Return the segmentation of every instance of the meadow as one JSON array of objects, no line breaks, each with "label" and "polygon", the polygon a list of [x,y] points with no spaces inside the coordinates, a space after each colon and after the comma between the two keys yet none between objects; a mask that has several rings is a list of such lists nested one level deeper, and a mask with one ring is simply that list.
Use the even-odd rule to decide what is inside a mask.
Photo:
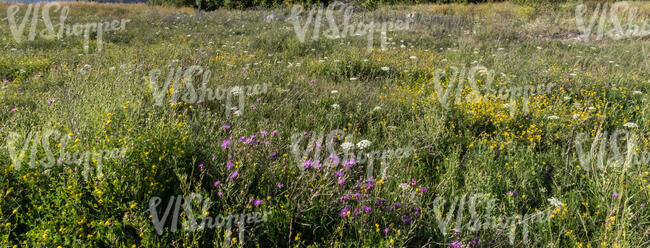
[{"label": "meadow", "polygon": [[[194,9],[137,4],[64,3],[50,10],[51,27],[42,19],[28,16],[28,4],[0,3],[0,247],[650,247],[649,170],[649,37],[641,32],[617,39],[607,34],[614,24],[599,27],[598,20],[587,37],[576,16],[577,2],[552,5],[521,5],[513,3],[381,5],[374,9],[355,8],[348,22],[356,25],[355,31],[335,33],[329,21],[334,20],[342,31],[346,17],[342,11],[307,22],[308,5],[297,20],[290,6],[264,9],[199,11]],[[623,23],[650,24],[650,2],[629,2],[638,12],[620,17]],[[588,23],[597,5],[589,1],[583,20]],[[67,19],[59,18],[68,6]],[[112,28],[99,33],[99,25]]]}]

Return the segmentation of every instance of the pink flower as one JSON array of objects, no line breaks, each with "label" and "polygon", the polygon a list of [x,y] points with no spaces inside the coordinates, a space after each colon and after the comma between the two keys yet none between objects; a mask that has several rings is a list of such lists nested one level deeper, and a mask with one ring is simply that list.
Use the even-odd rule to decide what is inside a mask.
[{"label": "pink flower", "polygon": [[238,172],[236,171],[234,172],[230,175],[230,178],[231,180],[236,178],[238,176]]},{"label": "pink flower", "polygon": [[220,197],[221,197],[223,193],[220,191],[216,194]]},{"label": "pink flower", "polygon": [[200,164],[198,165],[200,169],[203,169],[204,165],[202,164]]},{"label": "pink flower", "polygon": [[274,135],[278,133],[278,130],[275,130],[271,132],[271,135]]},{"label": "pink flower", "polygon": [[232,160],[228,160],[226,166],[228,170],[232,169],[234,167],[234,163],[232,163]]},{"label": "pink flower", "polygon": [[337,181],[340,186],[342,184],[345,183],[346,179],[342,177],[339,177]]},{"label": "pink flower", "polygon": [[258,97],[256,101],[259,102],[263,99],[260,97],[259,98]]},{"label": "pink flower", "polygon": [[283,188],[284,186],[284,185],[278,182],[277,185],[278,188]]},{"label": "pink flower", "polygon": [[216,181],[215,183],[214,181],[214,187],[218,187],[216,186],[220,185],[220,181]]},{"label": "pink flower", "polygon": [[613,197],[618,198],[619,196],[619,194],[615,192],[612,194]]},{"label": "pink flower", "polygon": [[263,204],[263,200],[255,200],[254,202],[254,206],[257,207],[262,204]]},{"label": "pink flower", "polygon": [[221,128],[225,130],[229,129],[231,127],[228,125],[222,125]]},{"label": "pink flower", "polygon": [[228,140],[224,140],[221,144],[221,147],[223,148],[227,148],[231,145],[231,141],[230,139],[226,139]]}]

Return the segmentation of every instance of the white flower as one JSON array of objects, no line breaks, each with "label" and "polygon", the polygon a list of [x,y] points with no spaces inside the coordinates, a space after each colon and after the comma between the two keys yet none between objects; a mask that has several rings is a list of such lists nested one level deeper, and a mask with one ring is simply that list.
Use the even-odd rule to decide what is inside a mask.
[{"label": "white flower", "polygon": [[350,142],[345,142],[341,144],[341,146],[344,150],[348,150],[354,147],[354,146],[355,145]]},{"label": "white flower", "polygon": [[236,86],[231,89],[231,93],[234,95],[239,95],[243,93],[243,91],[242,87]]},{"label": "white flower", "polygon": [[350,80],[353,81],[357,80],[359,78],[353,77],[351,77]]},{"label": "white flower", "polygon": [[332,89],[331,94],[337,94],[340,92],[337,90],[333,90]]},{"label": "white flower", "polygon": [[417,57],[415,56],[410,56],[409,59],[417,59]]},{"label": "white flower", "polygon": [[112,70],[110,71],[117,69],[114,67],[110,67],[109,70]]},{"label": "white flower", "polygon": [[548,115],[547,119],[552,120],[560,119],[558,118],[560,117],[553,115],[549,116]]},{"label": "white flower", "polygon": [[623,126],[630,128],[636,128],[639,126],[635,123],[629,122],[627,124],[626,122]]},{"label": "white flower", "polygon": [[362,150],[368,147],[372,144],[370,141],[366,140],[363,140],[358,143],[357,142],[357,147]]},{"label": "white flower", "polygon": [[377,111],[381,109],[381,107],[379,106],[375,106],[377,107],[374,107],[373,111]]},{"label": "white flower", "polygon": [[339,109],[340,107],[340,105],[336,104],[332,104],[331,107],[335,109]]},{"label": "white flower", "polygon": [[502,107],[503,108],[507,108],[511,107],[511,105],[506,103],[507,104],[503,104]]},{"label": "white flower", "polygon": [[573,99],[571,97],[567,96],[563,97],[564,100],[568,100]]},{"label": "white flower", "polygon": [[496,50],[501,51],[505,50],[503,49],[505,48],[499,48]]},{"label": "white flower", "polygon": [[588,110],[595,110],[596,108],[592,106],[588,107]]},{"label": "white flower", "polygon": [[403,191],[408,191],[412,188],[411,187],[408,183],[401,183],[400,185],[399,183],[399,188]]},{"label": "white flower", "polygon": [[557,199],[553,197],[552,198],[548,198],[547,201],[549,201],[550,204],[556,207],[558,207],[562,205],[563,203]]},{"label": "white flower", "polygon": [[535,47],[539,50],[541,50],[543,48],[539,46]]},{"label": "white flower", "polygon": [[241,116],[242,114],[240,110],[236,110],[238,111],[234,111],[233,114],[236,116]]},{"label": "white flower", "polygon": [[573,116],[573,119],[578,119],[580,116],[580,114],[576,113],[577,114],[573,114],[572,118]]},{"label": "white flower", "polygon": [[640,91],[633,91],[633,94],[636,95],[638,94],[642,94],[642,92]]},{"label": "white flower", "polygon": [[381,67],[381,70],[385,71],[389,71],[391,69],[388,67]]},{"label": "white flower", "polygon": [[577,76],[577,74],[575,73],[571,73],[568,75],[573,76]]}]

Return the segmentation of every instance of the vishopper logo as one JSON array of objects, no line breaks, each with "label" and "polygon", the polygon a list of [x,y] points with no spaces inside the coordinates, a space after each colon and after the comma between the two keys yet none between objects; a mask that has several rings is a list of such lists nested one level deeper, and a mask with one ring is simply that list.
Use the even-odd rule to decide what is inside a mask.
[{"label": "vishopper logo", "polygon": [[[634,23],[637,16],[638,7],[630,7],[629,2],[615,2],[608,10],[609,3],[597,3],[595,9],[587,23],[583,18],[587,13],[588,7],[584,4],[577,5],[575,10],[576,24],[582,34],[582,39],[585,43],[589,41],[595,26],[597,29],[595,40],[601,40],[604,34],[611,38],[612,39],[617,40],[625,38],[640,37],[646,36],[650,34],[650,23],[644,21],[642,27]],[[623,14],[627,12],[627,21],[626,30],[622,27],[626,24],[622,25],[619,19],[619,13]],[[609,21],[613,27],[605,33],[604,33],[606,28],[608,27],[608,11],[609,9]],[[598,19],[598,24],[596,27],[596,22]]]},{"label": "vishopper logo", "polygon": [[[170,232],[175,233],[178,229],[179,218],[181,214],[180,209],[182,205],[186,219],[181,223],[183,230],[190,232],[200,231],[215,228],[222,231],[225,225],[224,236],[224,241],[227,248],[230,245],[233,225],[237,226],[239,233],[239,243],[243,245],[246,228],[246,224],[254,224],[267,221],[270,213],[266,211],[262,212],[245,213],[233,215],[229,214],[225,216],[219,215],[214,218],[210,216],[211,199],[207,198],[203,199],[202,195],[197,193],[193,193],[185,197],[183,195],[171,196],[165,208],[162,216],[159,215],[158,206],[162,203],[162,199],[157,196],[152,197],[149,202],[149,210],[145,211],[150,213],[155,230],[159,235],[163,234],[168,218],[171,212]],[[200,223],[196,221],[200,218]],[[195,210],[198,206],[198,211]]]},{"label": "vishopper logo", "polygon": [[[72,134],[65,135],[56,130],[48,129],[44,131],[29,132],[27,136],[23,141],[22,147],[17,154],[17,148],[21,146],[17,144],[20,140],[22,135],[16,132],[10,132],[7,138],[7,147],[10,157],[12,166],[17,170],[22,169],[23,160],[26,156],[31,142],[29,168],[34,168],[37,164],[42,166],[47,169],[57,164],[75,164],[79,166],[84,165],[83,177],[87,180],[90,173],[90,163],[97,163],[96,173],[97,177],[102,177],[103,159],[109,159],[124,158],[126,155],[126,148],[120,149],[107,149],[87,151],[77,151],[72,154],[64,150],[71,139]],[[59,138],[59,157],[55,158],[52,150],[50,140]],[[42,154],[44,154],[44,158],[39,160],[37,158],[40,152],[39,147],[42,147]]]},{"label": "vishopper logo", "polygon": [[[331,39],[345,38],[349,36],[360,36],[367,35],[367,52],[372,52],[374,43],[374,36],[376,32],[380,32],[380,45],[382,50],[386,50],[387,40],[387,31],[408,30],[411,21],[410,19],[393,21],[379,22],[372,21],[369,23],[350,23],[353,16],[353,7],[342,2],[337,1],[329,5],[325,13],[325,18],[329,27],[324,33],[324,37]],[[321,35],[321,24],[323,20],[323,5],[313,5],[306,17],[304,24],[301,25],[301,16],[305,8],[299,4],[292,7],[290,20],[293,24],[297,37],[301,42],[305,42],[309,38],[306,38],[307,29],[313,21],[314,25],[312,32],[312,40],[315,41],[319,39]],[[341,30],[336,22],[337,16],[334,9],[338,8],[339,17],[343,12],[343,27]]]},{"label": "vishopper logo", "polygon": [[[546,211],[536,211],[536,213],[523,215],[516,214],[509,217],[497,216],[493,213],[496,205],[496,199],[487,194],[471,194],[468,199],[465,193],[460,199],[456,196],[448,203],[443,197],[439,196],[434,199],[432,211],[441,234],[446,236],[449,232],[451,226],[455,232],[460,234],[464,230],[476,233],[482,229],[503,230],[507,232],[508,238],[511,245],[514,244],[517,226],[523,226],[522,237],[524,243],[528,243],[529,224],[535,222],[539,223],[548,222],[552,213],[550,209]],[[562,203],[553,198],[547,200],[556,207],[560,207]],[[466,210],[466,204],[469,212],[469,221],[463,223]],[[456,210],[456,216],[455,221],[453,218]],[[443,212],[447,209],[446,216]],[[481,205],[486,205],[482,209]]]},{"label": "vishopper logo", "polygon": [[[226,88],[219,86],[213,89],[207,87],[211,79],[211,71],[197,65],[191,66],[185,70],[181,67],[177,67],[171,63],[164,85],[161,85],[161,69],[152,69],[148,77],[144,77],[146,84],[152,92],[154,100],[156,106],[161,106],[168,93],[170,97],[169,104],[174,105],[178,103],[179,96],[182,92],[181,100],[189,104],[198,104],[217,100],[221,101],[225,100],[225,113],[227,117],[233,112],[237,116],[241,115],[245,109],[246,99],[247,96],[257,96],[266,94],[271,84],[264,83],[251,86],[235,86]],[[194,80],[201,78],[201,87],[196,90],[194,86]],[[233,97],[238,97],[238,105],[233,107]]]},{"label": "vishopper logo", "polygon": [[[495,74],[494,70],[489,70],[484,66],[478,65],[470,68],[451,66],[451,72],[440,68],[434,71],[433,79],[427,84],[423,85],[421,91],[427,93],[427,88],[433,84],[435,92],[435,97],[444,108],[448,108],[453,104],[460,104],[464,98],[467,102],[474,103],[482,101],[497,100],[510,101],[502,106],[510,109],[512,115],[516,111],[518,103],[521,103],[522,110],[526,113],[530,110],[528,109],[529,99],[536,95],[545,94],[549,94],[554,84],[545,85],[541,84],[536,86],[532,85],[518,86],[498,86],[494,84]],[[467,82],[470,89],[469,93],[463,97],[463,91],[465,88],[465,82]],[[480,81],[484,82],[481,84],[477,83]]]},{"label": "vishopper logo", "polygon": [[[29,32],[27,38],[30,41],[34,41],[37,35],[37,26],[40,12],[45,28],[39,32],[41,38],[46,40],[61,39],[65,36],[69,37],[74,36],[84,36],[83,45],[84,53],[88,53],[91,33],[96,33],[97,41],[97,52],[101,52],[103,44],[103,36],[104,32],[117,31],[126,29],[126,23],[130,22],[130,19],[117,20],[102,22],[68,25],[65,24],[69,11],[69,6],[61,7],[61,3],[56,2],[45,4],[41,10],[41,3],[27,5],[26,11],[23,16],[19,24],[16,21],[16,17],[21,8],[21,5],[11,5],[7,10],[7,18],[11,33],[14,39],[17,43],[22,43],[24,36],[24,30],[31,17],[31,22]],[[60,12],[59,19],[58,30],[51,20],[51,13]]]},{"label": "vishopper logo", "polygon": [[[381,166],[380,170],[381,178],[385,178],[388,166],[391,159],[397,159],[407,157],[415,150],[411,146],[394,149],[376,150],[367,149],[372,145],[372,141],[362,140],[356,144],[357,153],[355,155],[355,147],[353,135],[347,134],[342,130],[337,129],[330,131],[325,137],[325,132],[321,131],[312,133],[311,138],[305,139],[309,136],[307,132],[293,134],[291,138],[291,146],[293,155],[298,167],[302,172],[306,169],[311,167],[321,169],[324,167],[330,168],[335,168],[340,164],[345,168],[349,168],[357,164],[366,164],[367,178],[374,178],[374,168],[375,160],[381,161]],[[327,158],[323,152],[327,148]]]},{"label": "vishopper logo", "polygon": [[597,132],[590,141],[590,135],[585,133],[577,133],[575,140],[575,147],[580,164],[585,171],[605,170],[608,168],[616,168],[620,167],[627,168],[632,165],[643,164],[650,162],[650,156],[646,150],[639,154],[635,152],[636,147],[637,135],[626,130],[618,129],[610,134],[606,131],[602,132]]}]

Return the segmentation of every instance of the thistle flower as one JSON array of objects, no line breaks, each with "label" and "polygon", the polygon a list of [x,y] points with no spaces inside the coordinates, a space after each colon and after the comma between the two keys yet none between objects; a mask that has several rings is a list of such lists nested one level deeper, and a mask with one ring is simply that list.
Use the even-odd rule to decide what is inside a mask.
[{"label": "thistle flower", "polygon": [[214,187],[218,187],[216,186],[220,185],[220,181],[215,181],[214,183]]},{"label": "thistle flower", "polygon": [[257,207],[262,204],[263,204],[263,200],[259,199],[261,200],[255,200],[254,202],[254,206]]},{"label": "thistle flower", "polygon": [[619,196],[619,194],[615,192],[611,195],[615,198],[618,198]]},{"label": "thistle flower", "polygon": [[221,128],[222,129],[226,130],[230,128],[230,126],[228,125],[222,125]]},{"label": "thistle flower", "polygon": [[454,241],[448,245],[448,247],[455,248],[461,248],[462,246],[462,242],[460,241]]},{"label": "thistle flower", "polygon": [[337,181],[340,186],[342,184],[345,183],[346,179],[342,177],[339,177]]},{"label": "thistle flower", "polygon": [[236,178],[238,176],[238,172],[236,171],[234,172],[230,175],[230,179],[232,180]]}]

